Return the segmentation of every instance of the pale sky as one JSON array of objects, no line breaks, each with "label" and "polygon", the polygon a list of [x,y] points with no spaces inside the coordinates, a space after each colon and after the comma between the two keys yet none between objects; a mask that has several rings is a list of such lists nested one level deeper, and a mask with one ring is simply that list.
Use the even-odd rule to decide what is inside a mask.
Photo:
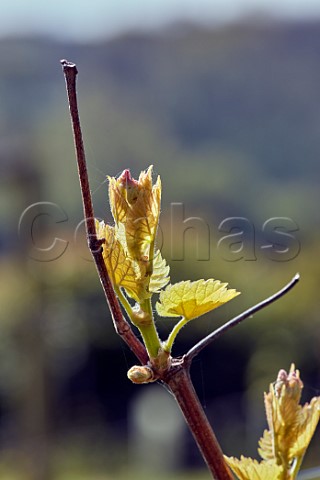
[{"label": "pale sky", "polygon": [[167,24],[176,20],[192,20],[213,23],[219,23],[232,20],[253,13],[263,13],[292,18],[309,18],[320,17],[320,0],[53,0],[45,2],[41,0],[2,0],[1,4],[0,25],[0,36],[11,35],[17,33],[46,33],[52,36],[77,40],[88,40],[113,35],[128,29],[142,28],[147,29]]}]

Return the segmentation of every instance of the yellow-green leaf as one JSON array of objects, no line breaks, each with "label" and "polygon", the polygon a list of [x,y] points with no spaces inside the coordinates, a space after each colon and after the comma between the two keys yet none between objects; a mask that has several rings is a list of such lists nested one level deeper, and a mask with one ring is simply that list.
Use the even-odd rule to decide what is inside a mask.
[{"label": "yellow-green leaf", "polygon": [[262,459],[265,460],[270,460],[275,458],[274,448],[272,436],[271,432],[269,430],[265,430],[262,437],[260,438],[258,452]]},{"label": "yellow-green leaf", "polygon": [[259,463],[255,460],[241,456],[240,460],[233,457],[225,457],[226,461],[238,478],[240,480],[279,480],[283,478],[283,471],[281,466],[277,465],[275,461],[263,461]]},{"label": "yellow-green leaf", "polygon": [[126,241],[127,247],[131,257],[137,261],[149,261],[153,254],[153,250],[159,220],[161,196],[161,181],[159,176],[154,186],[152,182],[152,165],[147,170],[141,172],[138,180],[132,178],[129,170],[125,170],[118,178],[109,177],[109,194],[111,210],[117,226],[121,223],[125,226]]},{"label": "yellow-green leaf", "polygon": [[289,459],[293,459],[294,457],[298,457],[303,456],[310,442],[318,424],[320,416],[320,397],[316,397],[311,400],[310,404],[305,404],[299,412],[297,425],[295,429],[296,438],[292,446],[289,451]]},{"label": "yellow-green leaf", "polygon": [[163,259],[159,250],[155,252],[153,263],[153,272],[150,279],[149,288],[149,293],[157,293],[169,283],[170,277],[168,276],[170,268],[166,263],[165,259]]},{"label": "yellow-green leaf", "polygon": [[214,309],[227,302],[239,294],[236,290],[227,288],[228,283],[222,283],[217,280],[210,279],[205,281],[204,279],[193,282],[189,281],[184,281],[168,286],[165,290],[161,291],[159,301],[156,305],[157,312],[160,316],[169,317],[182,317],[187,320],[191,320],[204,314]]},{"label": "yellow-green leaf", "polygon": [[96,222],[97,238],[105,240],[103,247],[103,257],[111,280],[114,286],[121,287],[125,289],[129,296],[138,302],[147,297],[146,287],[145,284],[146,280],[140,277],[140,273],[135,264],[131,259],[126,256],[124,249],[116,234],[115,228],[104,224],[104,222]]}]

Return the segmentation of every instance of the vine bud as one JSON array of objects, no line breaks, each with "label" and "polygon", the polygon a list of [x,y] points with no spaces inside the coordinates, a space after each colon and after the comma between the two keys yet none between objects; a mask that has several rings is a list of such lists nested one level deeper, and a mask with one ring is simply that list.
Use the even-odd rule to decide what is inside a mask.
[{"label": "vine bud", "polygon": [[129,369],[129,370],[127,374],[128,378],[134,383],[139,384],[150,383],[156,381],[157,378],[155,376],[153,371],[150,367],[146,366],[134,366]]}]

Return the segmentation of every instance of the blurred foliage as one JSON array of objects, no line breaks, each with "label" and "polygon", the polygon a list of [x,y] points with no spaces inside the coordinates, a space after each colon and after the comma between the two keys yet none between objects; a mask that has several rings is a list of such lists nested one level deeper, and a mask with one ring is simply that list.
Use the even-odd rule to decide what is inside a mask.
[{"label": "blurred foliage", "polygon": [[[320,23],[286,23],[265,25],[239,24],[215,30],[179,25],[156,34],[130,33],[114,39],[90,44],[70,44],[43,38],[9,38],[0,40],[0,133],[0,199],[0,304],[0,445],[5,448],[19,447],[24,438],[46,439],[53,446],[61,433],[92,425],[98,431],[126,439],[128,408],[136,390],[125,378],[133,358],[114,333],[99,283],[82,235],[74,240],[74,231],[83,217],[64,84],[58,61],[63,57],[76,62],[80,71],[78,82],[80,109],[96,215],[110,222],[106,178],[129,167],[135,175],[152,163],[163,180],[162,233],[163,253],[171,267],[172,281],[214,277],[227,282],[243,294],[225,307],[184,328],[174,350],[177,355],[219,324],[283,286],[297,270],[303,278],[293,292],[223,338],[200,356],[192,371],[200,395],[227,455],[255,455],[254,446],[263,427],[262,393],[280,368],[288,368],[291,362],[297,363],[305,381],[305,401],[319,393],[319,297],[317,289],[320,276],[319,247],[320,110],[319,69]],[[39,264],[30,258],[23,238],[17,239],[19,217],[32,202],[52,201],[64,209],[69,220],[58,225],[49,220],[35,241],[46,247],[56,235],[69,241],[66,252],[58,260]],[[291,218],[299,228],[294,234],[301,246],[297,257],[285,262],[272,261],[261,247],[267,240],[261,227],[266,220],[278,216]],[[248,248],[257,260],[226,261],[217,242],[225,235],[219,228],[221,220],[233,216],[246,217],[256,232]],[[202,242],[197,252],[197,232],[191,228],[183,233],[179,225],[171,225],[171,203],[183,202],[185,219],[200,216],[209,227],[209,259],[200,261]],[[313,466],[319,457],[319,442],[312,443],[304,465]],[[175,241],[184,243],[183,260],[173,260],[172,250]],[[158,320],[161,331],[167,331],[168,320]],[[43,468],[51,461],[43,453]],[[196,456],[192,462],[202,465]]]}]

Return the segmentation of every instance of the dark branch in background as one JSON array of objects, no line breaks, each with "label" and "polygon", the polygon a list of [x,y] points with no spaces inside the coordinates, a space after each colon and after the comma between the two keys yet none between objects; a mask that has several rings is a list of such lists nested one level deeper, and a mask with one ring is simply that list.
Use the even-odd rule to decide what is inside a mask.
[{"label": "dark branch in background", "polygon": [[66,82],[69,106],[71,116],[78,168],[79,179],[81,188],[83,207],[86,224],[87,239],[89,248],[93,256],[112,317],[116,332],[121,336],[142,364],[148,363],[148,356],[145,347],[134,334],[129,324],[123,316],[120,305],[116,296],[108,273],[103,259],[101,242],[97,239],[93,206],[89,184],[87,168],[77,103],[76,83],[77,69],[75,64],[62,59],[61,62]]},{"label": "dark branch in background", "polygon": [[300,275],[297,273],[287,285],[277,292],[271,296],[252,307],[237,316],[229,321],[201,340],[195,345],[185,354],[184,359],[187,363],[191,363],[192,359],[202,351],[206,347],[212,342],[218,338],[223,334],[243,321],[264,308],[274,302],[280,298],[293,288],[300,278]]}]

